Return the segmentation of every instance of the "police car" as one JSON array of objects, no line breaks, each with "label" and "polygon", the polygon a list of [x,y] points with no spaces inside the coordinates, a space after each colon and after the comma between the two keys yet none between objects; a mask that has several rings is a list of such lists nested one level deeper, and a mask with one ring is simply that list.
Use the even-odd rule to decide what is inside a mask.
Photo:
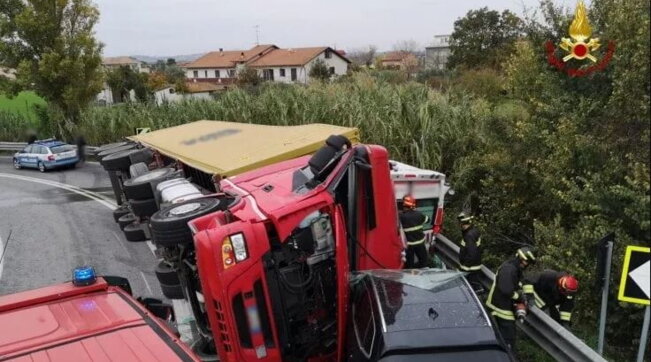
[{"label": "police car", "polygon": [[36,168],[43,172],[58,167],[68,166],[73,167],[79,160],[78,153],[76,147],[54,139],[47,139],[45,140],[40,140],[28,145],[21,151],[15,153],[13,158],[14,168],[19,169],[24,167],[31,168]]}]

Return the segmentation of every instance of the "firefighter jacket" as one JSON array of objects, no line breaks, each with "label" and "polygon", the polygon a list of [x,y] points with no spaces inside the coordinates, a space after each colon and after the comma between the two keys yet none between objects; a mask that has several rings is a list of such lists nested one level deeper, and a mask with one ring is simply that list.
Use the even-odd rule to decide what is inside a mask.
[{"label": "firefighter jacket", "polygon": [[[516,257],[503,263],[498,270],[491,288],[485,305],[491,310],[491,314],[497,318],[505,320],[511,320],[515,321],[515,316],[513,311],[513,307],[516,302],[524,301],[524,295],[519,291],[523,286],[521,282],[522,276],[522,270],[519,265],[520,260]],[[524,289],[529,289],[529,285],[525,285]]]},{"label": "firefighter jacket", "polygon": [[462,231],[463,237],[461,241],[461,246],[459,255],[460,265],[460,269],[464,271],[476,271],[481,269],[481,237],[479,231],[473,226],[470,227]]},{"label": "firefighter jacket", "polygon": [[563,272],[559,272],[552,270],[546,270],[536,275],[534,275],[526,279],[528,285],[524,291],[526,294],[533,295],[535,301],[535,305],[539,308],[557,308],[561,322],[569,323],[571,319],[571,314],[574,307],[574,296],[561,294],[557,285],[558,279],[568,274]]},{"label": "firefighter jacket", "polygon": [[428,222],[429,218],[417,210],[409,209],[401,212],[399,216],[402,227],[406,237],[407,245],[410,246],[418,245],[424,243],[425,237],[423,230],[424,224]]}]

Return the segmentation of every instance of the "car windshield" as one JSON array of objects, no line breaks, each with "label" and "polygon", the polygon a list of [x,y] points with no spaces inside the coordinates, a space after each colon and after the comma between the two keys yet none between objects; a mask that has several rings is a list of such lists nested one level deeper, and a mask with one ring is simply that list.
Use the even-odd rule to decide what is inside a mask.
[{"label": "car windshield", "polygon": [[382,362],[424,362],[437,361],[460,362],[474,361],[493,362],[511,361],[511,359],[505,351],[494,349],[488,350],[473,350],[463,351],[461,350],[436,352],[420,354],[396,355],[390,355],[379,360]]},{"label": "car windshield", "polygon": [[52,152],[52,153],[57,154],[63,153],[65,152],[72,151],[76,148],[74,146],[70,145],[62,145],[58,146],[55,146],[50,148]]}]

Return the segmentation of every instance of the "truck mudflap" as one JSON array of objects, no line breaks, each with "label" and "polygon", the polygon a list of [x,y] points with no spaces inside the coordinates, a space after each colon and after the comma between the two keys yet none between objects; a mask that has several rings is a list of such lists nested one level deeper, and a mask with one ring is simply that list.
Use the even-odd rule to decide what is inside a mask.
[{"label": "truck mudflap", "polygon": [[[236,221],[225,225],[196,233],[194,238],[197,257],[197,263],[208,317],[218,353],[222,361],[232,362],[241,361],[281,361],[276,335],[274,335],[275,326],[269,310],[270,302],[268,295],[262,259],[263,254],[268,251],[269,245],[264,224]],[[225,220],[222,212],[215,216],[214,220]]]}]

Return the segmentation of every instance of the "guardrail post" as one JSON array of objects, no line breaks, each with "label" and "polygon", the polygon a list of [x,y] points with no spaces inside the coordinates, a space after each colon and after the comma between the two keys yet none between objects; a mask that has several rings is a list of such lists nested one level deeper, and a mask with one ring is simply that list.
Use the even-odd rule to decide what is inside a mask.
[{"label": "guardrail post", "polygon": [[613,242],[609,241],[607,244],[607,249],[605,269],[605,282],[602,290],[601,313],[600,311],[599,330],[598,343],[597,352],[601,355],[603,355],[604,342],[605,336],[605,327],[607,316],[607,309],[609,289],[610,277],[611,262],[612,258]]},{"label": "guardrail post", "polygon": [[645,309],[644,319],[643,324],[640,341],[640,345],[638,351],[637,358],[637,362],[642,362],[644,357],[645,350],[647,343],[648,334],[651,315],[650,306],[646,306]]}]

